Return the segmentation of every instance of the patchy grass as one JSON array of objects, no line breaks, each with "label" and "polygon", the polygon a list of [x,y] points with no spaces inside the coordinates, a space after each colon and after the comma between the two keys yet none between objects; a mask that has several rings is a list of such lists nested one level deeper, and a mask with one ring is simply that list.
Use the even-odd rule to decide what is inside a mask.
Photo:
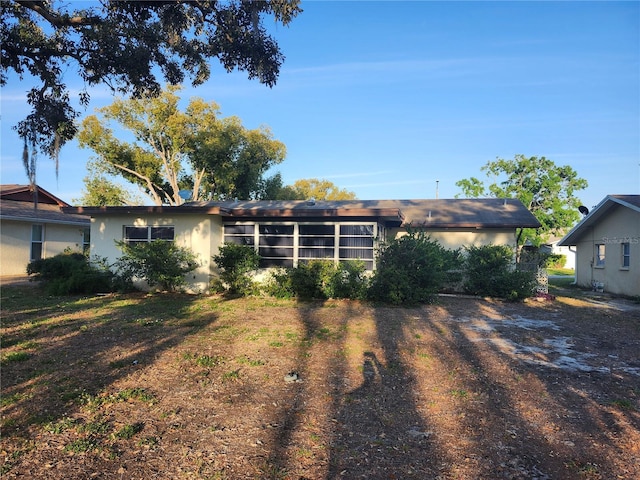
[{"label": "patchy grass", "polygon": [[[417,308],[389,308],[348,301],[302,302],[256,298],[227,300],[215,297],[140,294],[58,298],[46,297],[30,286],[3,288],[0,467],[3,478],[155,478],[161,471],[164,478],[434,478],[471,480],[501,478],[640,478],[637,455],[640,433],[637,345],[640,340],[640,310],[623,312],[573,298],[521,304],[478,299],[446,297],[436,304]],[[565,358],[583,353],[593,371],[583,372],[545,364],[555,358],[550,345],[571,343]],[[532,328],[525,320],[546,322]]]}]

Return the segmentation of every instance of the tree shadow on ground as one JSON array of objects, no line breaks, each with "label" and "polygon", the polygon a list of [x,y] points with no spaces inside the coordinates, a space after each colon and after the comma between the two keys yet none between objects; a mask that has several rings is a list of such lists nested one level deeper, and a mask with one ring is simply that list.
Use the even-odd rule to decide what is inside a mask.
[{"label": "tree shadow on ground", "polygon": [[[101,398],[118,398],[117,383],[135,373],[152,365],[157,357],[217,320],[210,312],[191,311],[191,305],[197,297],[186,295],[152,295],[136,294],[83,297],[42,297],[33,301],[39,306],[33,309],[10,309],[11,302],[3,302],[3,347],[10,346],[13,357],[5,351],[2,369],[2,386],[4,400],[2,406],[4,440],[28,438],[30,428],[52,425],[79,412],[83,405]],[[29,287],[2,287],[2,298],[32,296],[41,290]],[[129,389],[150,399],[157,393],[140,384]]]}]

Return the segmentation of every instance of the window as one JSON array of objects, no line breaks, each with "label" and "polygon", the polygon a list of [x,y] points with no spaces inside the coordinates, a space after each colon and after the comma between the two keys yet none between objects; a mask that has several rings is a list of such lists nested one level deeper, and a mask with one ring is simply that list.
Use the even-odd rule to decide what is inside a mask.
[{"label": "window", "polygon": [[323,259],[334,259],[335,253],[335,248],[336,226],[332,224],[327,225],[309,224],[307,225],[299,225],[299,243],[298,256],[300,260]]},{"label": "window", "polygon": [[276,224],[268,224],[266,225],[259,225],[259,235],[258,252],[261,258],[260,265],[262,268],[273,267],[294,267],[294,225]]},{"label": "window", "polygon": [[628,242],[623,242],[625,243],[621,243],[621,257],[622,262],[621,263],[622,268],[629,268],[630,266],[630,243]]},{"label": "window", "polygon": [[38,260],[43,258],[44,229],[44,226],[40,224],[33,224],[31,231],[31,240],[30,261]]},{"label": "window", "polygon": [[84,255],[88,254],[90,249],[90,228],[85,228],[87,229],[83,229],[83,240],[82,249]]},{"label": "window", "polygon": [[369,270],[373,269],[374,247],[374,225],[340,225],[340,241],[339,256],[340,260],[351,260],[360,259],[364,261],[367,269]]},{"label": "window", "polygon": [[605,245],[603,244],[597,244],[595,245],[596,249],[596,261],[595,266],[598,267],[604,267],[605,265]]},{"label": "window", "polygon": [[124,241],[128,244],[132,244],[157,240],[174,241],[174,226],[145,226],[141,227],[137,226],[124,226]]},{"label": "window", "polygon": [[253,246],[261,257],[260,267],[293,267],[302,262],[318,259],[341,261],[360,259],[364,261],[367,269],[373,270],[374,248],[374,239],[377,229],[377,224],[323,223],[258,223],[254,224],[224,224],[224,242]]}]

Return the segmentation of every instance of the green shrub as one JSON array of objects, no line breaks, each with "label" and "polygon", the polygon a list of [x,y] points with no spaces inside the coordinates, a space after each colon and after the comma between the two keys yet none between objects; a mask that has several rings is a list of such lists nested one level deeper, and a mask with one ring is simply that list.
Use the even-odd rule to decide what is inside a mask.
[{"label": "green shrub", "polygon": [[184,275],[194,270],[199,266],[194,254],[188,248],[179,246],[172,242],[161,240],[156,240],[152,242],[143,242],[130,244],[120,241],[116,241],[116,245],[122,250],[123,254],[116,262],[115,266],[119,275],[127,282],[135,278],[143,280],[151,287],[159,286],[162,290],[174,291],[185,285],[186,281]]},{"label": "green shrub", "polygon": [[290,269],[278,268],[280,269],[274,269],[269,272],[269,275],[263,284],[262,289],[265,294],[278,298],[285,299],[290,299],[296,296],[292,283]]},{"label": "green shrub", "polygon": [[300,263],[297,268],[290,269],[289,274],[291,278],[291,285],[295,295],[299,298],[304,299],[326,299],[332,297],[332,280],[336,272],[337,268],[334,262],[330,260],[312,260],[308,262]]},{"label": "green shrub", "polygon": [[377,269],[372,279],[368,294],[369,299],[394,304],[413,304],[430,302],[435,295],[449,278],[446,272],[454,270],[459,262],[459,251],[447,250],[422,231],[409,230],[407,234],[388,243],[381,248],[378,255]]},{"label": "green shrub", "polygon": [[251,246],[226,243],[219,249],[219,253],[212,257],[214,261],[221,271],[220,276],[228,292],[233,294],[248,295],[253,294],[256,290],[255,284],[250,274],[258,268],[260,259],[259,255]]},{"label": "green shrub", "polygon": [[545,260],[544,266],[547,268],[563,268],[566,263],[566,255],[560,254],[555,254],[551,253],[553,254],[548,254]]},{"label": "green shrub", "polygon": [[33,261],[27,265],[27,273],[43,283],[47,292],[52,295],[82,294],[112,291],[114,289],[113,274],[103,261],[89,261],[83,254],[74,252],[66,252],[52,257]]},{"label": "green shrub", "polygon": [[520,271],[515,269],[514,260],[514,252],[511,247],[498,245],[486,245],[484,246],[473,246],[465,248],[466,255],[465,262],[465,278],[464,285],[465,291],[472,294],[516,300],[528,297],[532,295],[535,282],[535,273],[530,271]]},{"label": "green shrub", "polygon": [[328,291],[331,298],[360,299],[365,297],[368,286],[368,279],[364,262],[360,260],[351,260],[340,262],[330,281],[330,291]]},{"label": "green shrub", "polygon": [[265,282],[264,289],[265,293],[280,298],[321,299],[338,298],[359,299],[365,296],[368,283],[364,261],[348,261],[336,263],[331,260],[312,260],[300,264],[295,268],[274,270],[270,272],[270,278]]}]

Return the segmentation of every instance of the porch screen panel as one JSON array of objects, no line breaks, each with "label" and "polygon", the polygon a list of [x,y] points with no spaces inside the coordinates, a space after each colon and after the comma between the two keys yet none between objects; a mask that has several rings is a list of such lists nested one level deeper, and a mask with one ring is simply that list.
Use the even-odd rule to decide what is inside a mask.
[{"label": "porch screen panel", "polygon": [[294,261],[294,225],[272,224],[263,224],[259,226],[259,237],[258,252],[261,258],[260,263],[260,267],[264,268],[273,267],[293,267]]},{"label": "porch screen panel", "polygon": [[224,242],[242,245],[255,246],[255,225],[250,225],[224,225]]},{"label": "porch screen panel", "polygon": [[373,269],[374,249],[374,226],[369,224],[362,225],[340,225],[339,255],[339,259],[343,261],[360,259],[364,262],[367,269],[369,270]]},{"label": "porch screen panel", "polygon": [[334,224],[325,225],[323,224],[301,224],[299,227],[299,238],[298,259],[302,262],[314,259],[333,259],[335,256],[336,230]]}]

